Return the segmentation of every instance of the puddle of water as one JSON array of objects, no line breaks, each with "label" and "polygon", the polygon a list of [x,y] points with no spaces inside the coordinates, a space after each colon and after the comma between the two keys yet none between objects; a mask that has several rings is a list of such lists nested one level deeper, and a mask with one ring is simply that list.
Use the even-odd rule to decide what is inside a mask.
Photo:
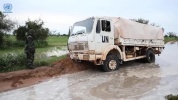
[{"label": "puddle of water", "polygon": [[169,75],[177,75],[178,73],[178,59],[177,61],[178,57],[178,42],[173,42],[175,43],[167,43],[165,46],[165,50],[163,50],[162,54],[160,56],[156,56],[156,65],[157,63],[160,67],[162,77],[165,77]]},{"label": "puddle of water", "polygon": [[68,51],[66,47],[59,47],[61,48],[57,47],[54,47],[54,48],[48,51],[43,53],[44,54],[48,57],[55,56],[59,57],[60,56],[64,55],[68,53]]},{"label": "puddle of water", "polygon": [[[56,47],[48,48],[50,49],[45,52],[40,53],[36,52],[35,55],[35,59],[49,59],[49,58],[54,56],[58,57],[64,55],[68,53],[67,47],[65,46],[60,46]],[[15,52],[10,52],[6,54],[3,54],[3,56],[11,55],[14,56],[15,56],[19,53]]]},{"label": "puddle of water", "polygon": [[[15,92],[13,91],[6,93],[4,93],[0,94],[0,100],[20,100],[18,99],[23,100],[35,100],[33,99],[38,100],[62,100],[67,97],[69,97],[69,91],[70,90],[66,89],[68,85],[68,80],[65,78],[60,78],[59,80],[55,81],[50,81],[36,85],[28,87],[22,89],[18,89],[19,92]],[[47,96],[49,97],[46,97]]]},{"label": "puddle of water", "polygon": [[48,51],[44,52],[37,54],[39,53],[35,54],[35,59],[50,59],[50,57],[54,57],[54,56],[58,57],[64,55],[68,53],[67,47],[65,46],[62,46],[58,47],[54,47],[49,49]]}]

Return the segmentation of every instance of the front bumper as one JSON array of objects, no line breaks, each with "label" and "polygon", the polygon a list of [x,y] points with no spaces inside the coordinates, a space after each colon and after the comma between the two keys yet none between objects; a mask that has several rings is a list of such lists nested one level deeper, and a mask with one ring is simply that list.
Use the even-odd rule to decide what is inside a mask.
[{"label": "front bumper", "polygon": [[102,65],[103,63],[101,59],[102,59],[102,55],[90,54],[74,53],[71,53],[70,51],[70,58],[77,61],[83,61],[81,60],[90,61],[92,62],[96,65]]},{"label": "front bumper", "polygon": [[76,60],[82,60],[91,61],[95,61],[96,59],[96,55],[94,54],[80,54],[74,53],[70,53],[70,58]]}]

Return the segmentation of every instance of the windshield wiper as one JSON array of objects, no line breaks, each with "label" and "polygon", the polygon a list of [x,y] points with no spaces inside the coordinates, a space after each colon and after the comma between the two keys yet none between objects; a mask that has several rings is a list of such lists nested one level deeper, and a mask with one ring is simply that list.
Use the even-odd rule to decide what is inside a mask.
[{"label": "windshield wiper", "polygon": [[76,33],[79,34],[83,34],[83,32],[78,32],[80,33]]},{"label": "windshield wiper", "polygon": [[80,32],[76,33],[76,35],[85,33],[83,32]]}]

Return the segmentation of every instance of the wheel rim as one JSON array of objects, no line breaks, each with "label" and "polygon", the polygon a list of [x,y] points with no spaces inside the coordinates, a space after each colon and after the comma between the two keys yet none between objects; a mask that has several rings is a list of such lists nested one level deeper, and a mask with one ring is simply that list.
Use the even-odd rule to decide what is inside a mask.
[{"label": "wheel rim", "polygon": [[112,70],[116,69],[117,65],[117,64],[116,60],[111,60],[109,63],[109,68]]}]

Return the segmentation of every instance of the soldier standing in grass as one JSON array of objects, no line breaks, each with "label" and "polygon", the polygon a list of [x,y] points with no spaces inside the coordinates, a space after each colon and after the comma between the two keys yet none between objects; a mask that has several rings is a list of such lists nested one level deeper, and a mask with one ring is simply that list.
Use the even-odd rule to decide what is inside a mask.
[{"label": "soldier standing in grass", "polygon": [[34,63],[33,65],[35,50],[35,46],[33,36],[35,32],[33,29],[30,29],[27,35],[26,41],[24,42],[26,42],[25,51],[27,59],[26,60],[26,67],[30,69],[34,69]]}]

